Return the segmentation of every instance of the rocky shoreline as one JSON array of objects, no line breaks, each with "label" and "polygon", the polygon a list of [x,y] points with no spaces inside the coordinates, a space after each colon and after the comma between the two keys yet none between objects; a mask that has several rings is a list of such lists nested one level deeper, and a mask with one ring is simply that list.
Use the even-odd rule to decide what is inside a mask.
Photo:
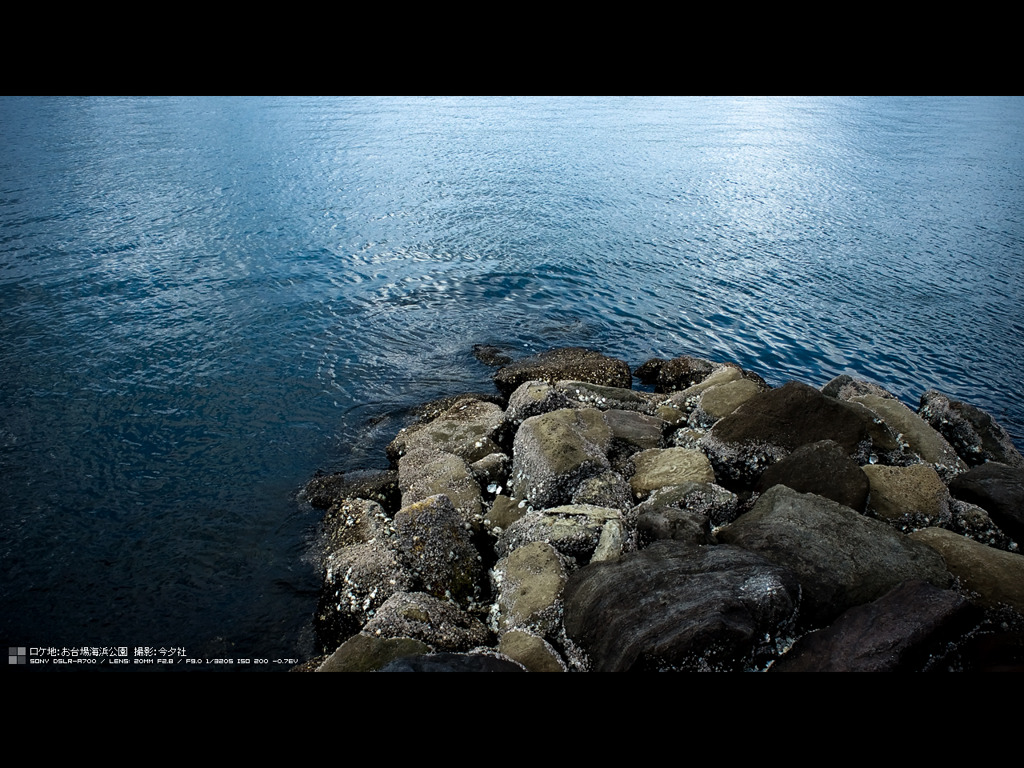
[{"label": "rocky shoreline", "polygon": [[[371,474],[317,476],[302,491],[305,501],[326,511],[316,553],[324,578],[314,626],[323,655],[302,666],[303,671],[932,671],[1024,668],[1024,459],[1003,429],[986,412],[929,389],[916,413],[878,385],[841,375],[819,389],[794,381],[773,389],[756,372],[691,356],[650,360],[632,372],[626,362],[581,348],[561,348],[513,363],[494,347],[478,347],[478,358],[497,365],[495,394],[466,394],[427,405],[419,422],[399,433],[386,450],[393,469]],[[632,389],[634,376],[651,392]]]}]

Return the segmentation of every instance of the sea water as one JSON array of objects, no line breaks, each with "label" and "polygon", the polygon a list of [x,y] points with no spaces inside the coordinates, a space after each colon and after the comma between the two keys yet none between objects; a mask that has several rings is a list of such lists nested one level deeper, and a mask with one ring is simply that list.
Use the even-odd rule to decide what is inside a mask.
[{"label": "sea water", "polygon": [[1024,98],[604,98],[2,98],[0,109],[0,632],[9,646],[182,648],[192,657],[300,658],[308,654],[319,576],[304,555],[319,514],[296,501],[296,493],[315,472],[385,467],[384,447],[421,401],[466,390],[491,391],[491,370],[472,357],[473,344],[494,344],[514,357],[565,344],[591,347],[638,365],[653,356],[693,355],[741,364],[778,385],[793,377],[818,387],[842,372],[880,383],[912,407],[929,386],[987,409],[1023,444],[1024,394],[1021,365],[1024,226]]}]

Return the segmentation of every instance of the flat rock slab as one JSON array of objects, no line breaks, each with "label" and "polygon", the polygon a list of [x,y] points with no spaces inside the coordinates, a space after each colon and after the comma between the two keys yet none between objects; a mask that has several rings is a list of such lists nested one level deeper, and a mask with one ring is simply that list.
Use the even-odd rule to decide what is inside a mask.
[{"label": "flat rock slab", "polygon": [[953,591],[941,589],[921,580],[902,584],[877,600],[848,610],[826,629],[808,634],[799,639],[789,651],[769,669],[773,672],[876,672],[919,671],[933,665],[932,653],[942,658],[943,644],[958,637],[976,621],[978,612],[967,600]]},{"label": "flat rock slab", "polygon": [[803,589],[801,622],[809,627],[827,625],[845,610],[875,600],[904,581],[921,578],[942,588],[950,586],[951,578],[942,559],[933,551],[882,522],[868,518],[847,507],[815,494],[802,494],[778,484],[761,496],[751,510],[718,532],[718,539],[759,553],[771,561],[789,568],[797,574]]},{"label": "flat rock slab", "polygon": [[600,385],[630,389],[632,384],[632,375],[626,362],[588,349],[577,347],[568,347],[548,351],[501,368],[494,376],[494,382],[500,392],[507,398],[524,382],[536,380],[547,381],[553,384],[561,380],[576,380]]},{"label": "flat rock slab", "polygon": [[701,547],[673,541],[660,541],[645,550],[625,555],[619,561],[594,563],[573,573],[563,593],[566,635],[586,653],[593,671],[629,671],[725,669],[748,669],[761,651],[774,652],[774,639],[795,616],[800,587],[792,573],[751,552],[728,546]]}]

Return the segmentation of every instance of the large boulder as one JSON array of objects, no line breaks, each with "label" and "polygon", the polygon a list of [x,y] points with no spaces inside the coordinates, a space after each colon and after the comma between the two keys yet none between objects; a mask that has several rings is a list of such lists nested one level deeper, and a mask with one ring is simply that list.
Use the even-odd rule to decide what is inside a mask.
[{"label": "large boulder", "polygon": [[756,491],[763,492],[778,484],[785,485],[801,493],[815,493],[861,512],[865,510],[869,492],[869,481],[863,470],[840,445],[830,439],[800,446],[789,455],[766,469],[756,485]]},{"label": "large boulder", "polygon": [[595,409],[563,409],[525,419],[514,438],[512,476],[510,480],[511,492],[515,498],[524,499],[535,508],[543,508],[568,503],[580,482],[609,469],[610,465],[607,455],[612,443],[612,433],[601,412]]},{"label": "large boulder", "polygon": [[1024,544],[1024,468],[994,462],[990,462],[973,468],[955,478],[949,485],[950,492],[958,499],[978,505],[988,512],[993,521],[1020,544]]},{"label": "large boulder", "polygon": [[814,494],[801,494],[785,486],[776,485],[761,496],[751,510],[718,532],[718,539],[759,553],[774,563],[788,567],[797,574],[803,589],[801,620],[808,627],[827,625],[846,609],[872,601],[905,580],[922,579],[942,588],[949,587],[951,577],[942,560],[936,553],[882,522],[868,518],[847,507]]},{"label": "large boulder", "polygon": [[387,454],[394,464],[405,454],[415,449],[429,449],[456,455],[468,463],[474,462],[489,454],[500,450],[499,444],[504,423],[504,411],[498,405],[469,396],[454,399],[454,403],[431,420],[421,422],[401,431],[387,448]]},{"label": "large boulder", "polygon": [[517,362],[499,369],[494,377],[494,384],[506,399],[524,382],[538,380],[553,383],[562,380],[576,380],[600,385],[630,389],[632,384],[632,376],[627,362],[576,346],[551,350]]},{"label": "large boulder", "polygon": [[949,442],[960,457],[970,466],[975,466],[988,462],[996,462],[1024,469],[1024,458],[1014,445],[1009,435],[987,412],[973,405],[952,399],[934,389],[930,389],[923,394],[920,401],[919,414]]},{"label": "large boulder", "polygon": [[670,486],[679,485],[690,482],[703,483],[714,483],[715,477],[711,464],[701,451],[675,447],[664,449],[652,449],[640,452],[633,456],[632,461],[635,470],[630,480],[630,486],[638,502],[646,499],[653,491]]},{"label": "large boulder", "polygon": [[851,407],[848,403],[827,397],[808,385],[792,381],[779,388],[764,391],[750,398],[734,412],[718,421],[698,444],[708,455],[720,480],[728,479],[741,484],[753,485],[767,467],[782,459],[800,446],[824,440],[832,440],[840,446],[846,454],[867,460],[873,442],[867,412]]},{"label": "large boulder", "polygon": [[563,557],[548,542],[536,541],[520,547],[498,561],[491,573],[491,577],[496,598],[492,615],[495,620],[494,629],[499,632],[519,628],[541,636],[555,634],[561,618],[561,595],[569,573]]},{"label": "large boulder", "polygon": [[664,670],[751,669],[776,654],[776,641],[788,630],[799,601],[799,586],[792,573],[751,552],[728,546],[696,546],[674,541],[660,541],[645,550],[626,555],[620,561],[595,563],[573,573],[563,592],[566,637],[583,651],[593,671],[645,671]]},{"label": "large boulder", "polygon": [[948,526],[952,520],[949,491],[934,468],[928,464],[918,464],[902,467],[894,467],[878,465],[867,465],[862,469],[870,481],[870,497],[867,510],[877,517],[899,526],[906,530],[935,526]]},{"label": "large boulder", "polygon": [[452,602],[434,597],[421,592],[397,592],[386,601],[362,630],[362,634],[385,638],[409,638],[423,642],[435,650],[458,652],[467,651],[488,644],[492,638],[488,629],[481,621]]},{"label": "large boulder", "polygon": [[912,581],[900,585],[873,602],[849,609],[827,628],[804,635],[769,670],[773,672],[889,672],[934,669],[943,658],[946,644],[956,640],[976,623],[979,614],[967,600],[953,591],[941,589],[922,581]]}]

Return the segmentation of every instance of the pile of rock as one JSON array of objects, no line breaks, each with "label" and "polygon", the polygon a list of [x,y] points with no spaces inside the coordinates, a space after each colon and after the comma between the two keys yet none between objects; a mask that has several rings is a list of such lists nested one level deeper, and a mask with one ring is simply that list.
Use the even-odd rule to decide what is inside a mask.
[{"label": "pile of rock", "polygon": [[754,372],[689,356],[646,362],[635,374],[652,392],[634,390],[628,364],[588,350],[568,347],[507,365],[493,377],[501,397],[467,395],[447,400],[387,447],[394,469],[352,483],[344,477],[315,478],[306,489],[307,500],[326,509],[322,550],[324,581],[315,623],[325,656],[318,670],[521,670],[539,671],[967,669],[1024,663],[1024,561],[1015,542],[1024,540],[1024,460],[1004,431],[984,412],[929,390],[917,414],[879,386],[842,375],[819,390],[794,381],[773,389]]}]

